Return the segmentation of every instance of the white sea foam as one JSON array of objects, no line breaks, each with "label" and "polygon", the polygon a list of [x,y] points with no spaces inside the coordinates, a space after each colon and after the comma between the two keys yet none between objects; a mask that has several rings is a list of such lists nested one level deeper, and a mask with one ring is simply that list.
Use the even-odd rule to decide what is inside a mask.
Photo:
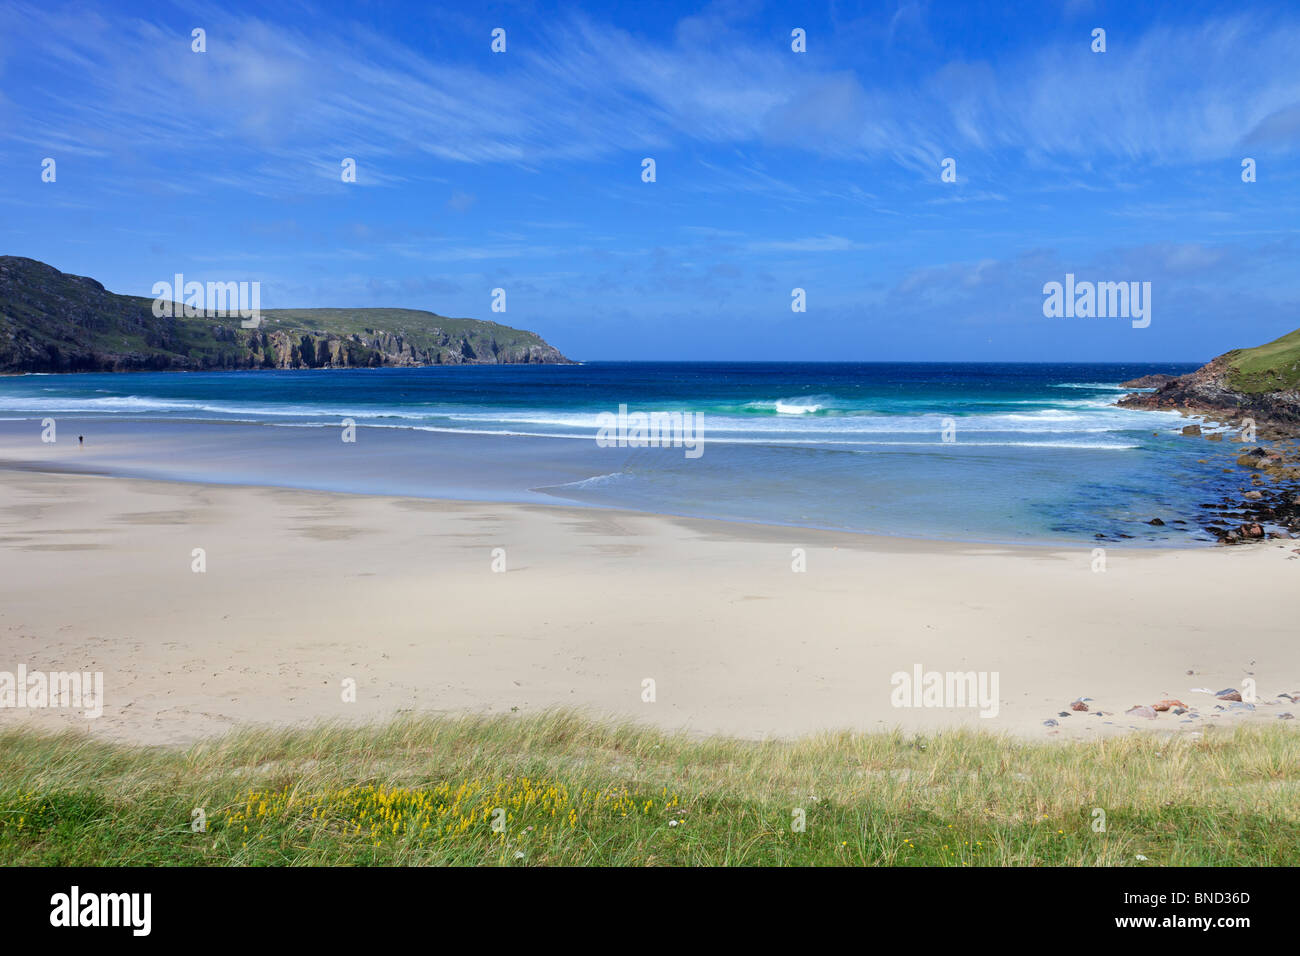
[{"label": "white sea foam", "polygon": [[1062,383],[1054,384],[1049,387],[1060,388],[1077,389],[1110,390],[1125,392],[1130,391],[1130,389],[1117,383],[1104,383],[1095,382],[1091,383]]},{"label": "white sea foam", "polygon": [[[829,395],[803,395],[753,401],[724,410],[711,403],[683,404],[668,410],[703,411],[711,440],[740,444],[825,445],[933,445],[951,416],[959,443],[1001,444],[1005,447],[1132,448],[1131,438],[1120,433],[1147,432],[1185,421],[1176,413],[1120,409],[1108,395],[1054,401],[1047,405],[1032,399],[1000,401],[1024,410],[979,412],[968,397],[946,409],[938,398],[933,408],[900,413],[898,403],[890,402],[891,413],[850,405]],[[581,410],[467,407],[442,401],[425,405],[349,406],[317,402],[286,404],[232,400],[177,399],[136,395],[49,396],[0,394],[0,414],[84,414],[126,418],[175,417],[221,417],[228,420],[311,427],[332,427],[346,417],[368,427],[405,428],[434,432],[591,440],[599,423],[597,410]],[[1063,383],[1058,388],[1122,389],[1110,383]],[[663,403],[647,403],[641,411],[663,410]],[[1096,436],[1114,434],[1115,442],[1101,444]]]},{"label": "white sea foam", "polygon": [[576,481],[559,484],[550,487],[557,488],[584,489],[607,486],[622,478],[632,477],[622,471],[598,475]]}]

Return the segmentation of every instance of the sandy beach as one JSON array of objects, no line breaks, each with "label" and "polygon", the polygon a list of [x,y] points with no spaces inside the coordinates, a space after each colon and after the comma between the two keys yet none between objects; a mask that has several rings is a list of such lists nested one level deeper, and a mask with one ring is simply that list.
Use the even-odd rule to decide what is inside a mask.
[{"label": "sandy beach", "polygon": [[[1292,705],[1276,695],[1300,688],[1300,663],[1294,645],[1294,598],[1300,567],[1289,541],[1234,549],[1108,549],[1102,573],[1091,548],[986,547],[564,507],[443,501],[50,473],[20,467],[10,458],[0,470],[0,543],[5,569],[0,615],[0,670],[101,671],[105,685],[103,715],[91,721],[70,710],[0,709],[0,722],[76,730],[122,741],[177,745],[243,725],[378,720],[404,710],[528,714],[559,706],[703,734],[790,736],[835,729],[931,729],[962,724],[1039,739],[1085,738],[1137,729],[1195,733],[1208,725],[1275,720]],[[998,714],[982,718],[976,708],[894,707],[891,674],[926,670],[998,674]],[[1213,697],[1190,689],[1237,687],[1249,676],[1259,684],[1257,707],[1216,710]],[[1175,697],[1198,708],[1199,716],[1128,717],[1124,709]],[[1091,697],[1090,712],[1058,717],[1078,697]],[[194,572],[194,549],[203,549],[206,571]],[[795,573],[796,549],[803,549],[807,571]],[[355,701],[343,700],[348,680],[355,681]]]}]

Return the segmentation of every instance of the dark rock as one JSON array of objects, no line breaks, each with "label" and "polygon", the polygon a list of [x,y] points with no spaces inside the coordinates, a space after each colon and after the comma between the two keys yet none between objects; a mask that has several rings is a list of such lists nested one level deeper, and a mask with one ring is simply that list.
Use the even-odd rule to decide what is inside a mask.
[{"label": "dark rock", "polygon": [[1120,386],[1126,388],[1156,388],[1174,380],[1178,377],[1176,376],[1160,373],[1154,373],[1146,375],[1120,383]]},{"label": "dark rock", "polygon": [[1295,386],[1296,370],[1291,356],[1295,347],[1292,334],[1268,345],[1265,354],[1274,360],[1266,373],[1243,371],[1242,362],[1253,357],[1257,364],[1262,349],[1234,350],[1218,357],[1196,371],[1160,384],[1154,392],[1135,392],[1122,397],[1118,403],[1122,407],[1173,410],[1228,423],[1249,417],[1255,421],[1259,436],[1266,438],[1272,435],[1293,435],[1300,426],[1300,390]]}]

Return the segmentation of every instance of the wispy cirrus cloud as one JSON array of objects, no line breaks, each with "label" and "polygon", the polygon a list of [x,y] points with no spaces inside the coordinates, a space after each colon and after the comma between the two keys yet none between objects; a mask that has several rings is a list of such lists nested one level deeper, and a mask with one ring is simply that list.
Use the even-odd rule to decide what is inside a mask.
[{"label": "wispy cirrus cloud", "polygon": [[[4,68],[12,73],[24,55],[37,55],[68,79],[66,88],[27,88],[11,98],[22,122],[9,124],[6,138],[32,146],[103,158],[129,147],[146,167],[152,150],[180,151],[197,176],[221,177],[214,167],[240,167],[243,185],[274,192],[337,182],[340,157],[357,157],[360,184],[394,185],[420,155],[451,164],[518,164],[532,168],[694,143],[775,148],[847,159],[886,160],[929,173],[942,155],[984,153],[1045,162],[1062,157],[1172,164],[1215,159],[1247,144],[1261,148],[1293,146],[1300,137],[1300,22],[1237,16],[1189,26],[1154,26],[1137,36],[1113,36],[1108,54],[1093,55],[1082,40],[1044,45],[992,62],[948,61],[919,76],[898,76],[886,85],[865,81],[852,61],[810,68],[780,43],[759,43],[753,36],[692,20],[668,39],[652,40],[579,13],[513,36],[508,54],[447,60],[365,26],[303,16],[284,24],[265,14],[230,14],[214,6],[187,7],[187,19],[206,25],[208,53],[191,54],[188,33],[152,20],[69,6],[7,3],[6,19],[14,24]],[[921,17],[921,10],[899,7],[900,25]],[[204,161],[216,149],[224,162]]]},{"label": "wispy cirrus cloud", "polygon": [[[719,0],[692,14],[592,4],[558,13],[548,7],[422,3],[257,5],[250,1],[0,0],[1,229],[11,248],[137,294],[181,268],[263,281],[267,306],[346,303],[424,307],[447,314],[482,315],[491,288],[510,285],[512,311],[597,343],[584,353],[618,357],[675,314],[686,331],[730,327],[717,348],[745,347],[750,357],[789,356],[790,288],[808,289],[810,322],[874,357],[884,340],[899,343],[893,354],[927,356],[935,336],[956,330],[951,348],[975,356],[1080,355],[1041,314],[1041,283],[1071,270],[1154,281],[1161,315],[1147,335],[1099,343],[1151,358],[1214,354],[1246,334],[1268,337],[1296,295],[1296,148],[1300,138],[1300,12],[1280,5],[1209,15],[1160,0],[1158,13],[1112,1],[1064,12],[1050,4],[1008,12],[929,3],[807,4],[808,54],[789,50],[791,7],[749,0]],[[489,53],[489,27],[508,28],[508,53]],[[1108,53],[1090,53],[1089,30],[1108,26]],[[42,156],[58,157],[58,185],[38,178]],[[1259,181],[1241,181],[1241,156],[1259,158]],[[207,29],[207,53],[190,52],[191,27]],[[940,182],[939,160],[957,159],[957,183]],[[657,182],[640,181],[642,157],[657,158]],[[344,157],[357,160],[357,184],[339,181]],[[1199,323],[1198,346],[1168,338]]]},{"label": "wispy cirrus cloud", "polygon": [[794,252],[798,253],[839,252],[866,249],[871,247],[867,244],[844,237],[833,235],[821,235],[787,240],[770,240],[751,242],[746,245],[747,250],[753,252]]}]

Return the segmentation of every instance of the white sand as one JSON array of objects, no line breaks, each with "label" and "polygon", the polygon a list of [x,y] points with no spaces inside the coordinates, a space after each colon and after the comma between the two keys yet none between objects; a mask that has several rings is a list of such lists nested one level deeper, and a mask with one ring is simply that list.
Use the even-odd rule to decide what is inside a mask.
[{"label": "white sand", "polygon": [[[106,691],[103,717],[91,721],[64,710],[0,710],[0,727],[22,722],[147,743],[181,743],[245,724],[380,719],[401,711],[529,713],[560,705],[703,733],[788,736],[829,729],[932,728],[962,724],[1043,739],[1095,736],[1134,728],[1189,732],[1249,720],[1274,721],[1291,703],[1271,703],[1279,692],[1300,689],[1296,612],[1300,565],[1290,543],[1184,551],[1109,548],[1105,573],[1094,573],[1092,549],[1050,550],[966,546],[589,510],[444,502],[7,471],[0,471],[0,669],[103,671]],[[892,707],[890,676],[920,663],[926,670],[998,672],[1000,713],[988,720],[973,710]],[[1235,686],[1253,674],[1262,698],[1253,713],[1214,710],[1214,700],[1189,688]],[[1200,705],[1202,717],[1188,724],[1166,712],[1153,721],[1123,717],[1124,708],[1164,697]],[[1042,725],[1082,694],[1113,715],[1060,718],[1058,732]],[[207,573],[191,572],[194,548],[206,549]],[[790,570],[795,547],[807,551],[807,573]],[[492,549],[505,548],[506,573],[492,571]],[[341,700],[346,678],[357,681],[356,703]],[[656,702],[641,700],[645,678],[656,681]]]}]

